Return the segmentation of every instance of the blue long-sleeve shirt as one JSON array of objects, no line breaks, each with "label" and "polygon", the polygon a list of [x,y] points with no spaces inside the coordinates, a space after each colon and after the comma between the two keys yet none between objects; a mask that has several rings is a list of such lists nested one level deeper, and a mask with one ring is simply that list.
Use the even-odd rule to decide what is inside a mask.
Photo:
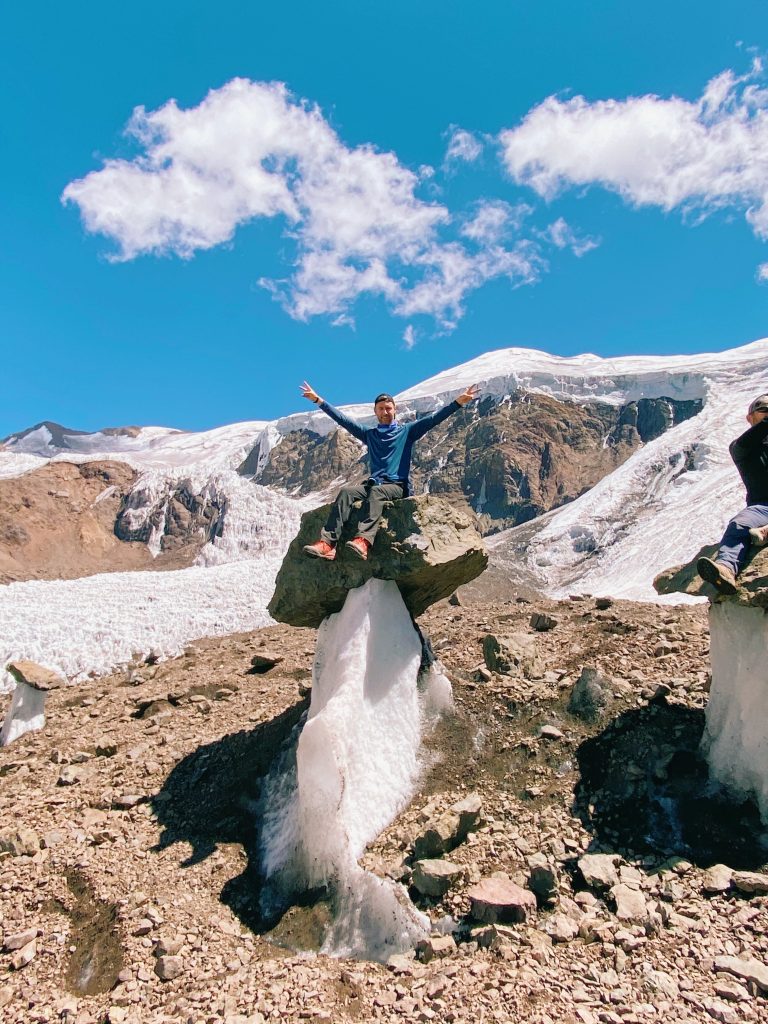
[{"label": "blue long-sleeve shirt", "polygon": [[366,427],[350,418],[323,400],[318,407],[351,434],[366,445],[368,451],[369,477],[377,483],[403,482],[406,496],[410,493],[410,466],[413,444],[427,432],[445,420],[463,406],[456,401],[431,414],[406,424],[394,423],[387,425],[378,424],[372,427]]}]

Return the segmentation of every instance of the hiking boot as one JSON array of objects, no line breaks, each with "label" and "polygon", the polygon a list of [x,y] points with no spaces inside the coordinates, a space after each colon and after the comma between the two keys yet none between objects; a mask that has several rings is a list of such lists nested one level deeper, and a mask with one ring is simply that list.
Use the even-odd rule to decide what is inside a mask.
[{"label": "hiking boot", "polygon": [[364,538],[359,536],[346,543],[346,548],[353,552],[357,557],[363,560],[367,560],[369,551],[371,547],[371,543]]},{"label": "hiking boot", "polygon": [[335,559],[336,555],[336,550],[335,546],[323,540],[320,540],[312,544],[305,545],[303,548],[304,553],[312,557],[319,558],[330,561]]},{"label": "hiking boot", "polygon": [[749,530],[750,539],[752,546],[760,548],[766,546],[768,543],[768,525],[760,528],[753,528]]},{"label": "hiking boot", "polygon": [[737,590],[736,577],[730,567],[724,563],[703,557],[697,561],[697,571],[700,577],[714,586],[720,592],[724,594],[735,594]]}]

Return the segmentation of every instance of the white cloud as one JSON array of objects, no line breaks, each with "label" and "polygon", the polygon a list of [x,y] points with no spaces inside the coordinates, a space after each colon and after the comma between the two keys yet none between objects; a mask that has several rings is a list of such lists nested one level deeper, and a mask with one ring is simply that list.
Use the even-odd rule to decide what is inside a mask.
[{"label": "white cloud", "polygon": [[754,84],[763,69],[757,60],[750,75],[740,78],[727,70],[710,81],[699,100],[691,102],[675,97],[666,99],[654,95],[590,102],[580,96],[565,101],[552,96],[530,111],[519,126],[500,133],[504,165],[515,181],[529,185],[548,199],[569,186],[601,185],[617,192],[627,201],[637,206],[656,205],[667,211],[677,208],[704,216],[719,208],[732,207],[743,211],[756,236],[768,239],[768,91]]},{"label": "white cloud", "polygon": [[409,324],[407,325],[403,334],[404,347],[408,350],[412,349],[416,343],[416,335],[413,326]]},{"label": "white cloud", "polygon": [[761,283],[768,283],[768,261],[767,263],[763,263],[758,266],[756,274],[757,280]]},{"label": "white cloud", "polygon": [[[261,217],[281,217],[293,247],[291,273],[282,280],[259,279],[297,320],[327,314],[335,324],[354,325],[351,309],[361,295],[379,296],[397,316],[409,317],[418,313],[434,317],[443,328],[451,328],[463,314],[466,295],[493,277],[505,276],[516,284],[534,282],[545,265],[539,253],[542,239],[501,244],[518,229],[529,208],[488,201],[479,203],[471,220],[457,224],[446,206],[420,198],[416,191],[432,176],[432,168],[420,168],[418,174],[401,165],[394,153],[380,152],[370,145],[347,148],[316,107],[292,97],[283,85],[236,79],[209,93],[198,106],[181,110],[173,99],[154,112],[137,107],[127,129],[142,149],[134,159],[113,159],[65,188],[62,201],[78,205],[86,230],[112,238],[117,247],[113,260],[130,260],[144,254],[173,254],[184,258],[231,241],[240,227]],[[470,133],[455,130],[451,144],[456,159],[474,159],[480,144]]]},{"label": "white cloud", "polygon": [[581,237],[576,234],[564,218],[560,217],[548,226],[543,234],[556,248],[561,249],[569,248],[576,256],[580,257],[598,246],[598,241],[587,236]]},{"label": "white cloud", "polygon": [[475,161],[480,157],[483,147],[481,141],[473,134],[463,129],[452,127],[445,158],[446,163],[461,161],[470,163]]}]

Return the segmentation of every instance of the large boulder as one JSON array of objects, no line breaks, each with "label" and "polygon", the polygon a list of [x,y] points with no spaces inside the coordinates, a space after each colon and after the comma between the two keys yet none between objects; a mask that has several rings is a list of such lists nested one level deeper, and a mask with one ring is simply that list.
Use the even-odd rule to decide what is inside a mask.
[{"label": "large boulder", "polygon": [[309,558],[302,550],[304,546],[317,540],[330,508],[326,505],[308,512],[302,518],[299,533],[290,546],[277,577],[275,591],[268,608],[270,615],[278,621],[297,626],[317,627],[327,616],[340,610],[349,590],[360,587],[373,577],[395,581],[411,614],[417,616],[433,603],[449,596],[460,586],[477,577],[486,567],[488,559],[478,528],[467,514],[444,501],[427,494],[394,502],[385,511],[381,526],[367,561],[362,561],[344,547],[345,542],[355,535],[360,509],[354,510],[339,544],[336,560],[332,562]]},{"label": "large boulder", "polygon": [[[705,582],[698,575],[696,568],[699,557],[715,558],[718,550],[718,545],[706,545],[687,563],[669,568],[658,575],[654,580],[654,587],[658,593],[664,595],[680,593],[709,598],[712,602],[720,602],[726,599],[710,584]],[[768,607],[768,547],[756,551],[739,576],[737,594],[726,597],[728,602],[753,607]]]}]

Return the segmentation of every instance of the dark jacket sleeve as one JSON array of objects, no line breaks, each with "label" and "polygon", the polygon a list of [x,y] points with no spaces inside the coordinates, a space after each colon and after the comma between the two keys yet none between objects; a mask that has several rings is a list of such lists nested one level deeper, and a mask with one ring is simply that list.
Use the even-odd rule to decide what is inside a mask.
[{"label": "dark jacket sleeve", "polygon": [[319,403],[319,408],[342,427],[360,441],[365,442],[366,438],[366,428],[357,422],[353,420],[325,401]]},{"label": "dark jacket sleeve", "polygon": [[409,431],[411,438],[415,440],[419,438],[463,407],[455,400],[450,404],[435,412],[419,419],[409,425]]},{"label": "dark jacket sleeve", "polygon": [[750,428],[732,442],[729,448],[732,459],[737,463],[757,451],[768,436],[768,420],[764,420]]}]

